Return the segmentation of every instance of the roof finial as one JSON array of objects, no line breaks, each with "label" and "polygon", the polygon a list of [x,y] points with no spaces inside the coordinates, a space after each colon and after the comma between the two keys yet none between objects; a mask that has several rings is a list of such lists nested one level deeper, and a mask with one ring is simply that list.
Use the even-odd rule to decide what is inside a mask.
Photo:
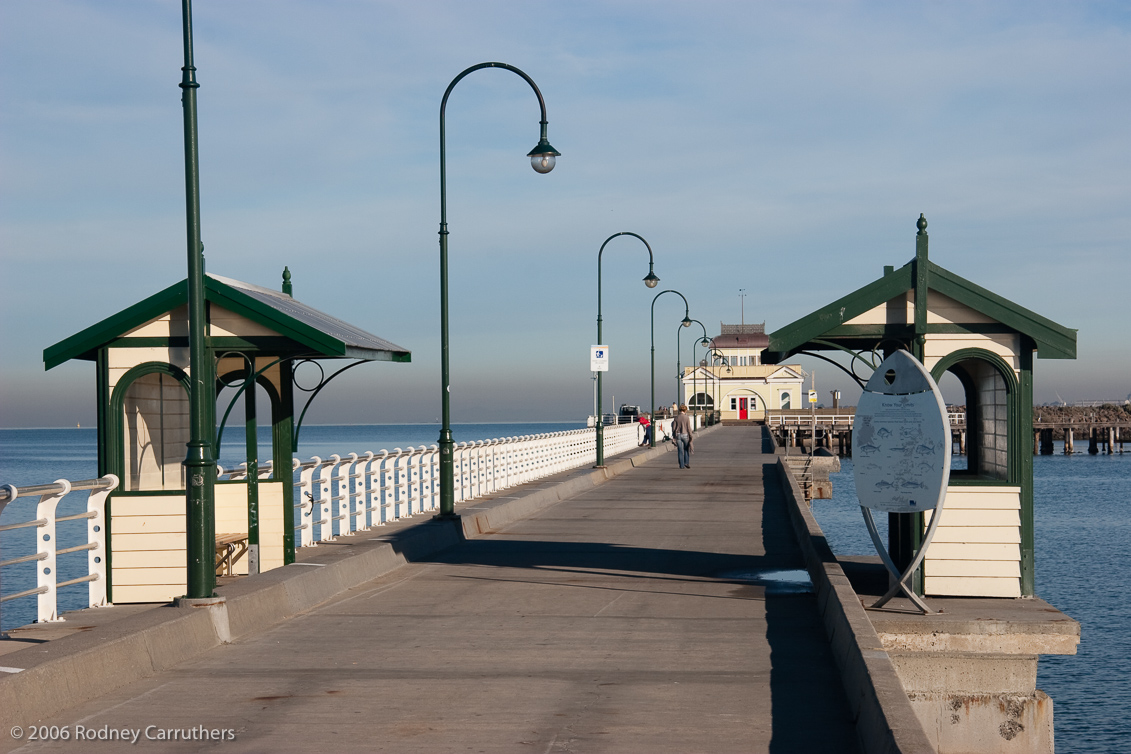
[{"label": "roof finial", "polygon": [[928,224],[923,213],[922,212],[916,224],[918,229],[918,235],[926,235],[926,229]]},{"label": "roof finial", "polygon": [[288,266],[285,266],[282,275],[283,282],[282,285],[282,292],[287,295],[293,297],[293,290],[291,280],[291,273]]}]

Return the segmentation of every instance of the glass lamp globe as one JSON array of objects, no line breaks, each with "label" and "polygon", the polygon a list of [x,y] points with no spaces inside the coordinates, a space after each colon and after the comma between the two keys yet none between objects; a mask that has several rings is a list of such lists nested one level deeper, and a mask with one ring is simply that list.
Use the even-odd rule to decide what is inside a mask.
[{"label": "glass lamp globe", "polygon": [[538,173],[543,174],[551,172],[555,166],[556,162],[555,154],[550,153],[530,154],[532,168]]},{"label": "glass lamp globe", "polygon": [[654,288],[659,284],[660,280],[654,273],[651,269],[647,277],[643,279],[643,281],[649,289]]}]

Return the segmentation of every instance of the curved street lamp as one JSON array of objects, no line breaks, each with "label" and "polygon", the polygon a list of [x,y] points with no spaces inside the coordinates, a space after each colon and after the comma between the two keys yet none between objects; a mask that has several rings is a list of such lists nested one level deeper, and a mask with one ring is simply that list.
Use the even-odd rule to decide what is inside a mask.
[{"label": "curved street lamp", "polygon": [[537,97],[541,111],[541,135],[538,144],[528,153],[533,169],[539,173],[548,173],[553,169],[559,154],[547,141],[547,120],[544,100],[536,84],[526,73],[511,65],[497,62],[486,62],[469,67],[454,78],[445,91],[440,108],[440,195],[441,207],[440,230],[440,287],[442,399],[442,426],[439,438],[440,462],[440,509],[439,518],[454,518],[454,471],[453,454],[454,442],[451,431],[450,414],[448,281],[448,234],[446,215],[446,157],[445,120],[446,106],[450,93],[457,83],[469,74],[483,68],[502,68],[516,73],[528,83]]},{"label": "curved street lamp", "polygon": [[[604,345],[602,331],[602,299],[601,266],[602,255],[606,245],[613,239],[619,236],[626,235],[639,239],[647,248],[649,255],[649,274],[642,280],[648,288],[655,288],[660,280],[654,273],[654,256],[650,246],[644,238],[635,233],[629,232],[619,232],[612,235],[603,242],[598,253],[597,282],[598,291],[597,320],[597,345]],[[597,371],[596,430],[596,467],[604,467],[604,449],[603,445],[604,433],[602,401],[603,395],[603,387],[602,372]]]},{"label": "curved street lamp", "polygon": [[[676,385],[677,389],[676,398],[676,405],[681,403],[679,396],[682,378],[682,370],[680,350],[680,336],[683,327],[689,327],[681,322],[677,329],[677,364]],[[706,340],[706,328],[698,319],[691,319],[690,322],[699,324],[703,331],[703,339]],[[693,342],[692,364],[695,365],[694,354],[694,344]],[[693,395],[694,393],[694,375],[693,377]]]},{"label": "curved street lamp", "polygon": [[[710,358],[712,362],[718,361],[721,373],[721,367],[725,366],[728,374],[734,373],[722,351],[712,346],[706,356]],[[711,371],[715,384],[715,410],[719,412],[719,418],[721,422],[721,378],[714,368],[716,366],[713,362]],[[709,345],[714,341],[710,341]]]},{"label": "curved street lamp", "polygon": [[[697,390],[697,382],[700,366],[705,366],[705,364],[701,364],[695,358],[695,348],[697,345],[702,346],[706,349],[710,347],[711,341],[706,334],[705,326],[704,333],[702,338],[693,343],[693,350],[692,354],[693,358],[693,362],[696,366],[696,370],[693,375],[692,393],[697,405],[701,408],[701,405],[698,400],[699,394]],[[706,391],[706,374],[704,374],[704,387]],[[698,323],[702,326],[702,322]],[[701,411],[696,413],[703,413]]]},{"label": "curved street lamp", "polygon": [[673,289],[667,289],[657,294],[653,299],[651,306],[651,403],[649,411],[651,426],[650,447],[654,448],[656,439],[655,414],[655,366],[654,323],[654,312],[656,301],[663,295],[667,293],[674,293],[684,300],[685,308],[685,316],[681,323],[683,327],[689,327],[692,321],[689,316],[689,305],[683,294]]}]

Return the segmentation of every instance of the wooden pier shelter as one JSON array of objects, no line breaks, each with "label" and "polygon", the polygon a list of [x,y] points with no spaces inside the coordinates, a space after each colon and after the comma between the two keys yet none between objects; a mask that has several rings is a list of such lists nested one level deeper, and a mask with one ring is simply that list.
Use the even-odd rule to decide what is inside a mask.
[{"label": "wooden pier shelter", "polygon": [[[98,416],[98,474],[115,473],[122,482],[107,504],[109,599],[115,603],[163,602],[185,595],[187,585],[185,459],[189,436],[188,413],[189,359],[186,279],[44,350],[46,370],[73,359],[95,361]],[[368,361],[410,362],[410,351],[291,298],[290,271],[284,271],[282,292],[210,274],[205,276],[207,347],[214,371],[203,380],[210,388],[214,453],[218,455],[216,425],[217,396],[225,386],[238,390],[221,415],[224,419],[242,394],[244,413],[221,439],[245,448],[247,473],[237,481],[218,481],[214,487],[218,561],[230,573],[262,572],[295,561],[293,458],[304,410],[295,420],[295,388],[311,393],[306,405],[339,370],[328,377],[319,366],[317,379],[297,385],[294,369],[302,363],[339,359],[355,360],[348,366]],[[272,430],[271,467],[258,468],[256,396],[266,396]]]},{"label": "wooden pier shelter", "polygon": [[[881,359],[895,349],[905,348],[924,364],[937,382],[947,371],[956,375],[965,390],[968,470],[952,472],[940,524],[915,587],[921,595],[1008,597],[1032,596],[1034,592],[1033,457],[1033,358],[1075,359],[1076,333],[928,261],[927,220],[919,217],[915,258],[900,268],[886,267],[881,278],[770,334],[763,363],[779,363],[798,354],[852,353],[868,360],[874,352]],[[907,565],[926,528],[925,514],[889,514],[889,551],[896,564]]]}]

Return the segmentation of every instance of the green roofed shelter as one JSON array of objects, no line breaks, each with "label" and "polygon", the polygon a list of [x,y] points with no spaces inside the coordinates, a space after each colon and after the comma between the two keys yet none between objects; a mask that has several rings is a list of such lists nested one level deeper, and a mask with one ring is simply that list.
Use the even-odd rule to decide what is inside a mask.
[{"label": "green roofed shelter", "polygon": [[[205,275],[206,345],[216,374],[206,404],[212,408],[213,445],[218,458],[229,414],[242,397],[244,431],[237,434],[248,466],[216,484],[215,527],[217,542],[234,540],[247,556],[236,562],[233,573],[258,573],[293,562],[295,545],[293,457],[306,408],[327,383],[344,370],[369,361],[410,362],[409,350],[292,298],[289,270],[284,270],[282,292],[211,274]],[[188,390],[192,374],[189,359],[188,282],[183,280],[45,349],[46,370],[74,358],[96,362],[99,475],[114,473],[121,482],[108,503],[108,598],[117,603],[168,601],[186,593],[186,501],[184,463],[190,433]],[[269,465],[258,458],[257,397],[268,399],[272,432],[272,454]],[[340,360],[351,362],[328,376],[322,367],[310,367],[297,382],[294,370],[304,363]],[[226,387],[234,390],[216,432],[217,398]],[[295,388],[310,395],[296,421]]]},{"label": "green roofed shelter", "polygon": [[[928,261],[927,221],[921,214],[917,222],[916,257],[900,268],[886,267],[881,278],[771,333],[762,361],[771,365],[803,353],[828,360],[828,352],[849,353],[853,375],[862,386],[876,364],[894,350],[905,349],[922,362],[937,382],[948,372],[956,376],[965,390],[967,469],[952,471],[941,522],[916,582],[917,592],[930,595],[1004,597],[1032,596],[1034,590],[1032,424],[1034,358],[1075,359],[1077,333]],[[889,514],[889,551],[895,563],[905,567],[924,532],[928,514]]]}]

